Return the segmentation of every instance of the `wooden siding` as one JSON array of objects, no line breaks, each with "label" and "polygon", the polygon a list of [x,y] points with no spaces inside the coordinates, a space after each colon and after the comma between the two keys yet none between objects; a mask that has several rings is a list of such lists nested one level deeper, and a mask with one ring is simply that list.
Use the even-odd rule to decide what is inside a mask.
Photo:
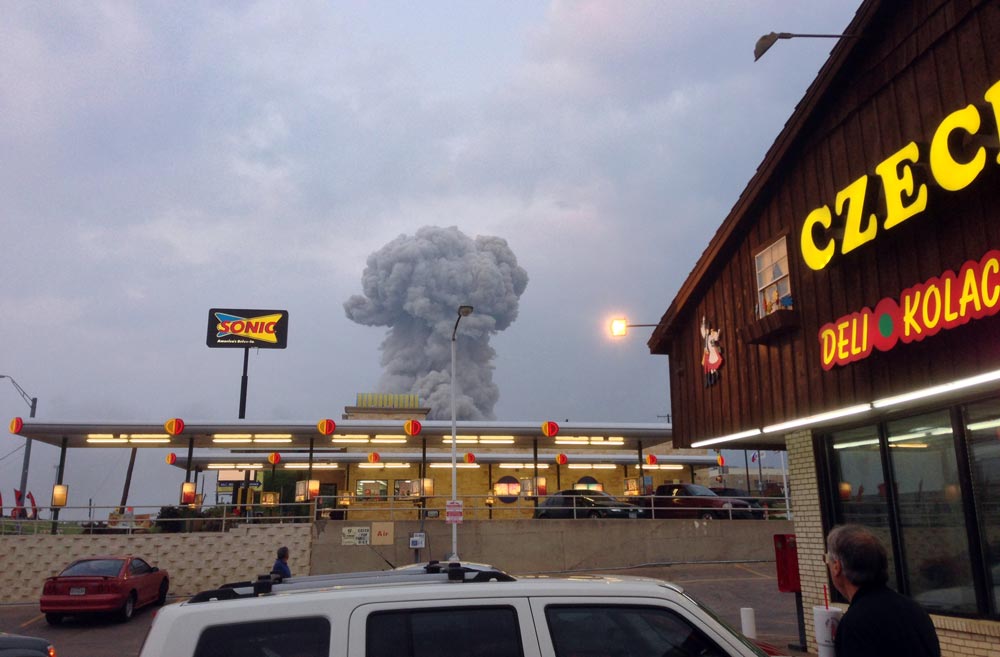
[{"label": "wooden siding", "polygon": [[[814,273],[801,261],[798,240],[802,221],[813,208],[833,203],[838,191],[866,173],[877,188],[874,166],[912,140],[921,145],[921,162],[926,162],[928,142],[944,116],[971,103],[982,104],[985,91],[1000,78],[1000,2],[924,0],[907,3],[886,3],[865,32],[870,36],[859,43],[828,89],[818,112],[809,117],[774,175],[738,223],[728,247],[721,250],[696,296],[678,313],[669,333],[670,378],[675,446],[686,446],[694,441],[763,426],[1000,368],[1000,314],[883,352],[876,350],[866,359],[827,371],[821,368],[818,332],[822,325],[888,297],[897,298],[904,289],[982,257],[989,249],[1000,249],[1000,170],[994,149],[977,181],[957,193],[928,185],[928,209],[887,232],[880,227],[877,238],[846,256],[838,254],[827,268]],[[801,328],[751,345],[738,338],[740,329],[756,321],[755,253],[781,235],[787,235],[792,293]],[[719,383],[706,388],[702,377],[700,323],[703,316],[721,332],[724,362]],[[874,210],[881,215],[884,201],[877,199]]]}]

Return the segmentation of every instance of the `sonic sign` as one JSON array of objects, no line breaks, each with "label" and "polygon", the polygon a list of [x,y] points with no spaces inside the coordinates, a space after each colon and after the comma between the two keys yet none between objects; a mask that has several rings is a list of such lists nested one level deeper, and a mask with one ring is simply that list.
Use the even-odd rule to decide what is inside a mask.
[{"label": "sonic sign", "polygon": [[225,309],[214,308],[209,311],[207,345],[211,348],[253,348],[285,349],[287,344],[288,311],[282,310]]}]

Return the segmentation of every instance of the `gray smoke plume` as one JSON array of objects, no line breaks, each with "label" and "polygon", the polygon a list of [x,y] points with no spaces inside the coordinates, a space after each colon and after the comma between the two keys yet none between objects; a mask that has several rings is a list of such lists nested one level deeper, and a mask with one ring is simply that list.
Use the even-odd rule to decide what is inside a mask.
[{"label": "gray smoke plume", "polygon": [[347,317],[359,324],[390,327],[381,347],[384,372],[378,385],[381,392],[418,394],[420,401],[431,408],[429,419],[451,419],[450,395],[451,339],[459,305],[474,305],[474,312],[461,320],[456,347],[456,417],[465,420],[494,420],[493,410],[500,393],[492,379],[494,351],[489,344],[490,336],[506,328],[517,318],[518,300],[529,280],[526,271],[517,265],[517,259],[503,238],[487,236],[470,238],[454,227],[422,227],[414,236],[402,235],[369,256],[362,278],[363,295],[353,295],[344,305]]}]

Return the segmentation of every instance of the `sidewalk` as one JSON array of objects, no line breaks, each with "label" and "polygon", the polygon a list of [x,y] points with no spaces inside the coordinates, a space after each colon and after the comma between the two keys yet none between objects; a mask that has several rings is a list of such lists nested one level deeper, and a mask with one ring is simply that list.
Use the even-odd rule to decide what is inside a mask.
[{"label": "sidewalk", "polygon": [[778,592],[774,562],[761,563],[689,564],[659,565],[610,571],[594,571],[610,574],[652,577],[678,584],[692,597],[709,608],[737,630],[741,629],[740,609],[744,607],[754,608],[758,639],[774,645],[789,655],[797,657],[811,654],[789,648],[800,643],[795,594]]}]

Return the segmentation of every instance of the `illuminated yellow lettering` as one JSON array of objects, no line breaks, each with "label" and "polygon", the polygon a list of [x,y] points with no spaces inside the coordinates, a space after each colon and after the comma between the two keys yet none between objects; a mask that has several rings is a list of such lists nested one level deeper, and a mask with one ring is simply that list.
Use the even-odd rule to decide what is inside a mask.
[{"label": "illuminated yellow lettering", "polygon": [[977,313],[982,309],[981,299],[980,299],[978,282],[976,279],[976,273],[974,267],[969,267],[965,272],[964,278],[962,282],[962,292],[959,301],[959,315],[966,316],[968,304],[972,303]]},{"label": "illuminated yellow lettering", "polygon": [[[852,318],[851,323],[851,355],[853,356],[863,352],[863,342],[867,339],[863,337],[859,340],[858,332],[859,326],[859,315],[855,314]],[[861,321],[866,321],[865,317],[861,315]],[[865,327],[862,327],[862,331],[866,332]]]},{"label": "illuminated yellow lettering", "polygon": [[958,313],[953,310],[952,305],[953,301],[952,296],[952,279],[949,277],[944,278],[943,305],[943,311],[944,321],[948,323],[952,322],[958,318]]},{"label": "illuminated yellow lettering", "polygon": [[[941,295],[940,290],[935,284],[927,287],[924,294],[924,301],[922,305],[922,318],[924,326],[930,329],[936,326],[940,319],[941,311]],[[932,316],[929,311],[932,295],[934,299],[933,305],[934,311]]]},{"label": "illuminated yellow lettering", "polygon": [[[994,283],[990,284],[988,279],[991,269],[993,274],[1000,273],[1000,263],[995,259],[989,259],[983,266],[983,270],[981,279],[982,297],[985,307],[991,309],[997,305],[1000,300],[1000,284]],[[989,294],[991,289],[994,294]]]},{"label": "illuminated yellow lettering", "polygon": [[[985,99],[993,108],[995,123],[993,124],[1000,127],[1000,82],[996,82],[985,94]],[[997,162],[1000,163],[1000,153],[997,154]],[[1000,139],[1000,134],[998,134],[998,139]]]},{"label": "illuminated yellow lettering", "polygon": [[807,265],[814,270],[821,270],[829,263],[835,253],[835,247],[832,239],[822,248],[816,244],[813,234],[815,226],[819,225],[828,230],[832,223],[832,216],[829,207],[825,205],[813,210],[805,219],[800,236],[800,248],[802,256]]},{"label": "illuminated yellow lettering", "polygon": [[846,334],[850,324],[849,320],[837,324],[837,357],[842,361],[846,361],[850,353],[848,348],[849,342]]},{"label": "illuminated yellow lettering", "polygon": [[886,204],[886,215],[883,225],[886,230],[927,209],[927,189],[926,184],[915,185],[912,166],[919,158],[919,148],[915,142],[911,142],[878,165],[875,170],[882,180]]},{"label": "illuminated yellow lettering", "polygon": [[833,330],[824,328],[821,332],[820,336],[822,348],[822,363],[825,365],[830,365],[834,362],[835,354],[835,334]]},{"label": "illuminated yellow lettering", "polygon": [[912,334],[919,334],[922,332],[919,324],[915,321],[914,317],[920,305],[921,295],[918,290],[912,294],[906,294],[903,298],[902,318],[904,330],[902,335],[909,336]]},{"label": "illuminated yellow lettering", "polygon": [[949,147],[949,139],[954,131],[961,129],[973,135],[979,130],[981,122],[979,111],[974,105],[970,105],[947,116],[939,125],[931,141],[929,158],[931,171],[937,183],[944,189],[951,191],[961,190],[970,184],[984,168],[986,159],[985,148],[980,147],[969,163],[960,163],[954,157]]},{"label": "illuminated yellow lettering", "polygon": [[865,200],[868,178],[866,174],[839,192],[835,201],[835,206],[838,216],[843,215],[843,205],[847,202],[847,212],[843,240],[841,244],[841,253],[845,254],[874,239],[877,232],[877,219],[873,214],[866,218],[866,226],[862,227],[862,222],[865,206]]}]

